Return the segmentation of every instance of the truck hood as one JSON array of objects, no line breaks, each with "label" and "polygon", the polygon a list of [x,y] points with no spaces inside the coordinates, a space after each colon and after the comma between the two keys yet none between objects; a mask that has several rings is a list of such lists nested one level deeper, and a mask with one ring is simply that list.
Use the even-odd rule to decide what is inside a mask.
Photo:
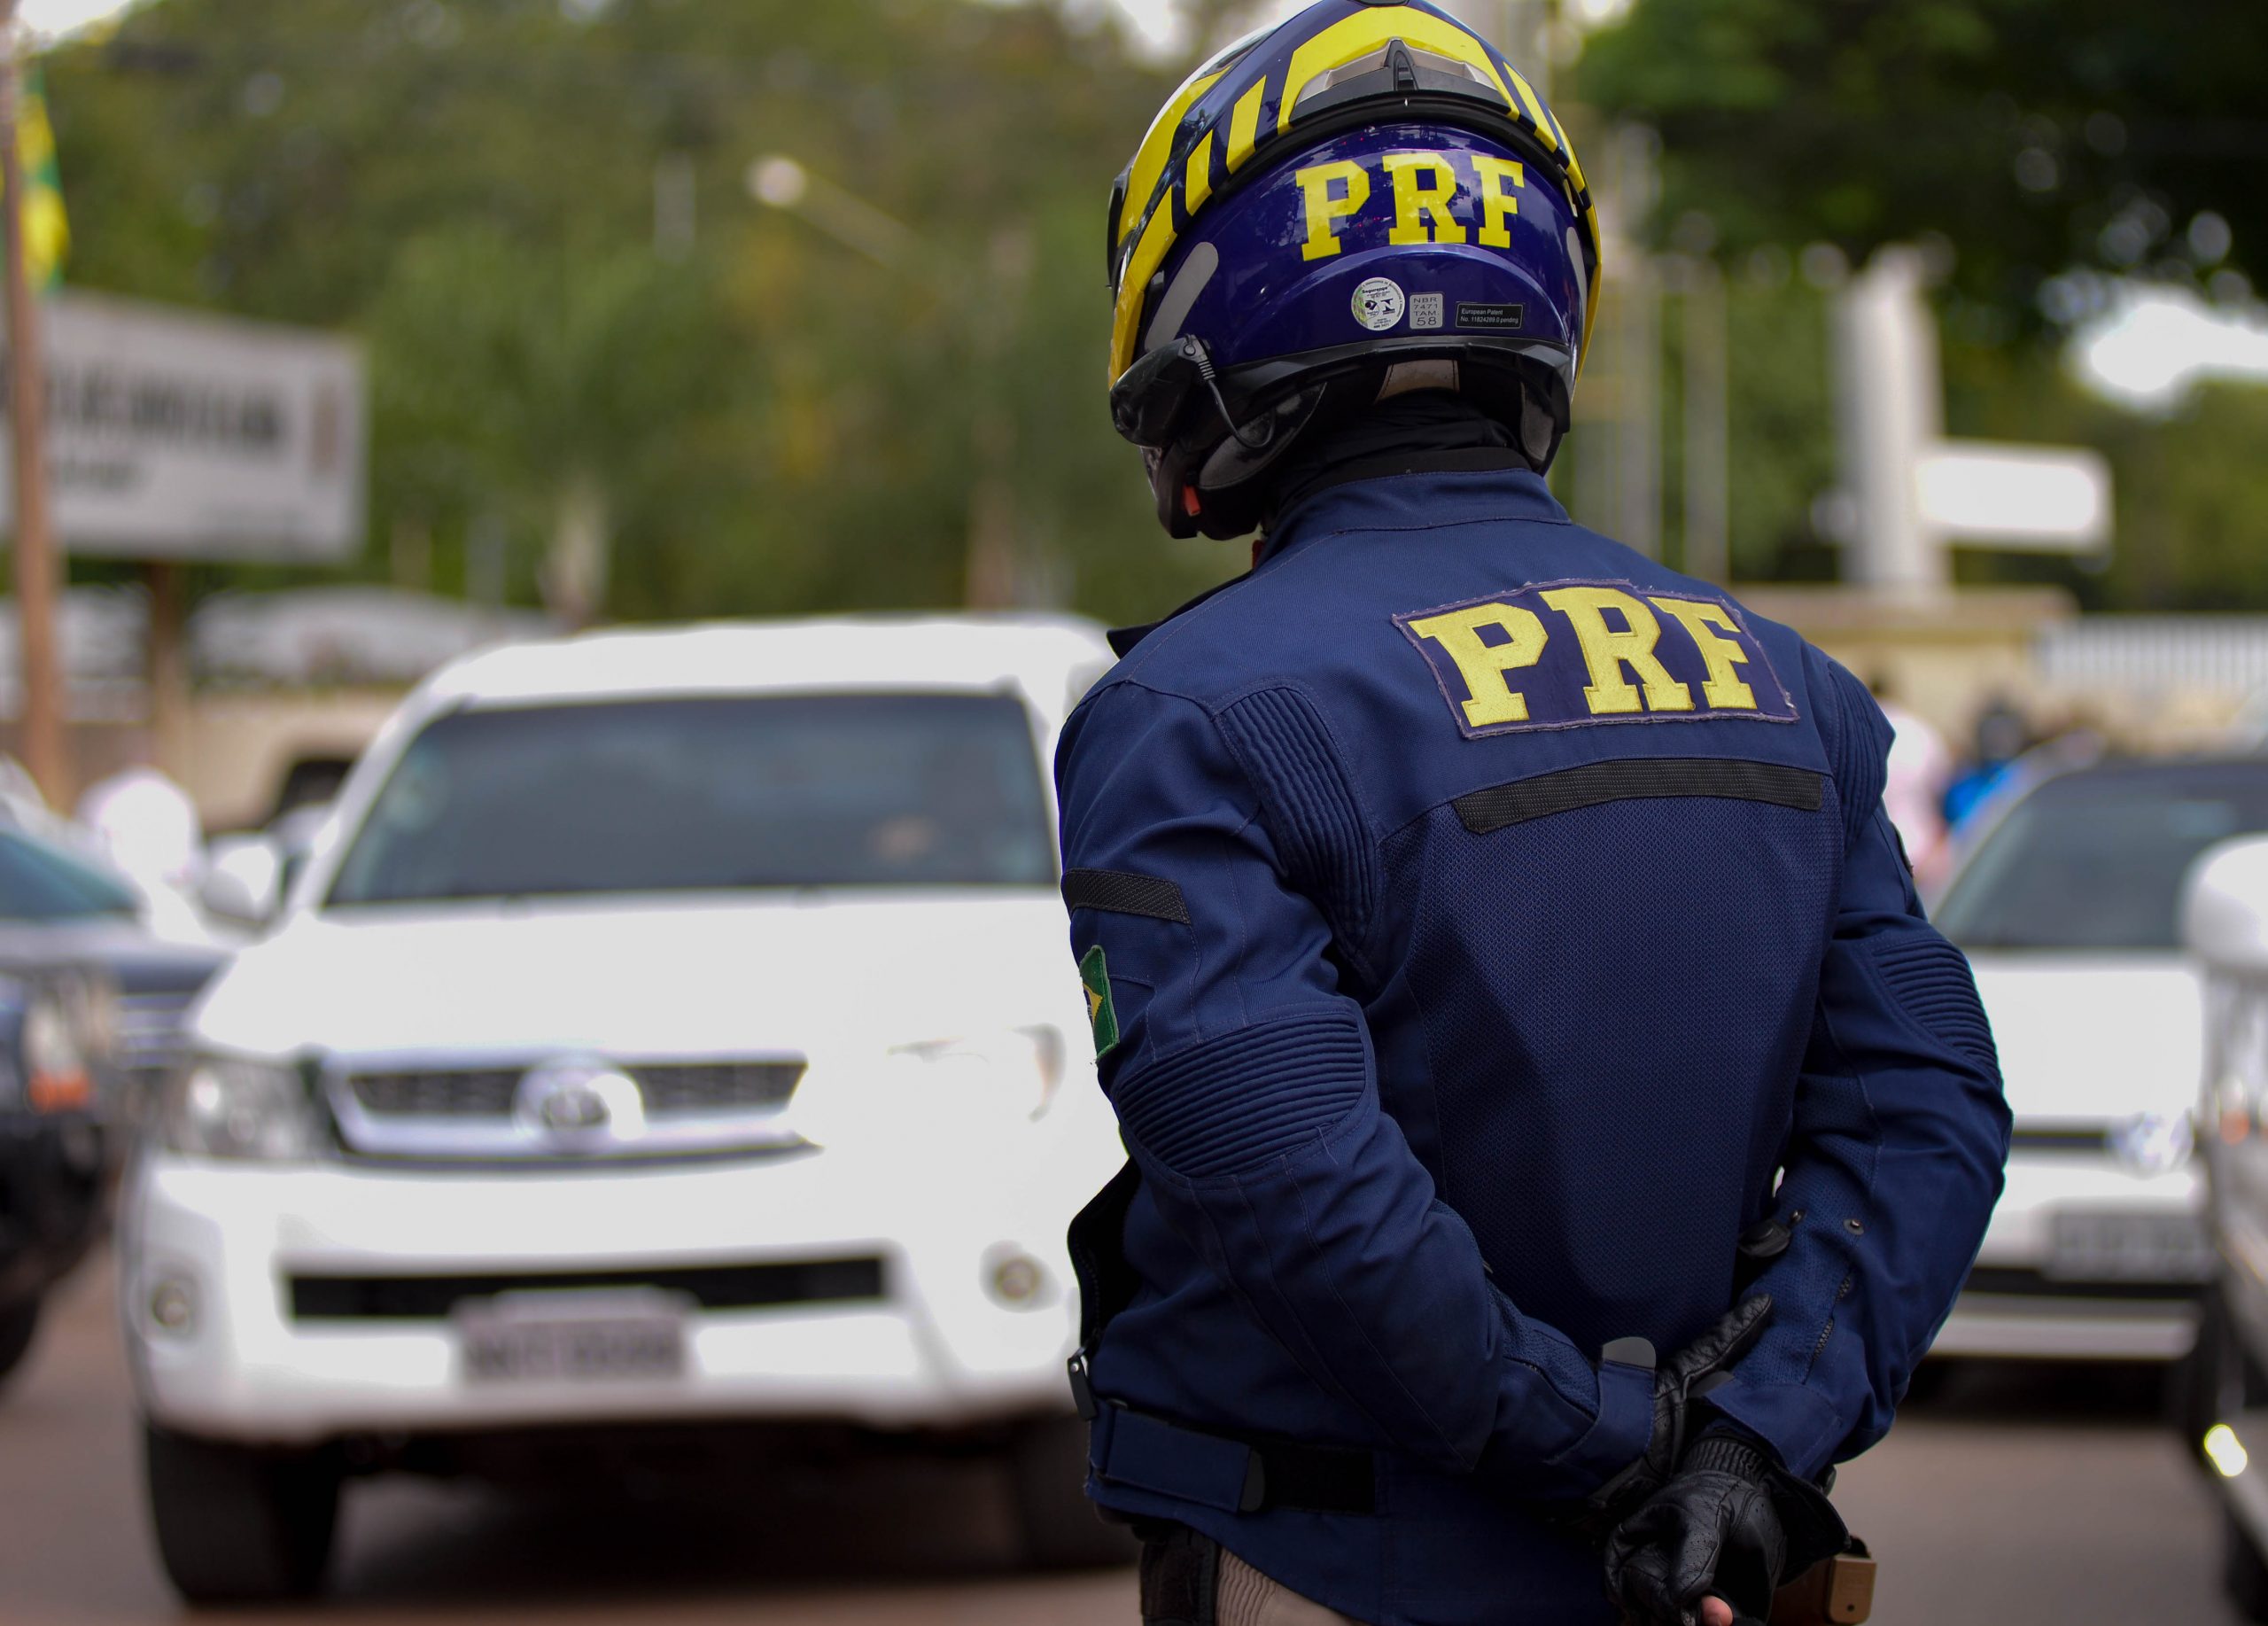
[{"label": "truck hood", "polygon": [[593,1052],[640,1058],[860,1050],[1045,1023],[1071,1031],[1084,1019],[1060,901],[1052,891],[1029,889],[920,895],[783,894],[757,901],[658,903],[649,900],[358,910],[294,915],[276,936],[244,952],[214,984],[193,1019],[198,1039],[224,1048],[278,1055],[312,1047],[337,1054]]},{"label": "truck hood", "polygon": [[2069,1122],[2113,1120],[2142,1113],[2177,1114],[2190,1110],[2200,1093],[2202,1001],[2196,981],[2177,955],[2027,954],[1981,953],[1971,956],[1978,989],[1997,1042],[2008,1101],[2017,1119]]}]

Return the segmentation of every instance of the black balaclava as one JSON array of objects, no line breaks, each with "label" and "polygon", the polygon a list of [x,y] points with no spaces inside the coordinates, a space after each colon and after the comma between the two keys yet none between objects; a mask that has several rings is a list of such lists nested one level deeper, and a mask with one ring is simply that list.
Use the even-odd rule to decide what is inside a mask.
[{"label": "black balaclava", "polygon": [[1317,492],[1353,480],[1430,471],[1498,469],[1526,470],[1534,466],[1519,449],[1513,431],[1461,395],[1439,389],[1394,396],[1290,453],[1280,470],[1256,554],[1264,554],[1283,517]]}]

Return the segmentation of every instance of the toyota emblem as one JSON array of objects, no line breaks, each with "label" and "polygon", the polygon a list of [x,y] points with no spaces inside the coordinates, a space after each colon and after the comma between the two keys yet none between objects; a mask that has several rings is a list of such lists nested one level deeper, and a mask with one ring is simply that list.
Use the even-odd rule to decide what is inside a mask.
[{"label": "toyota emblem", "polygon": [[645,1125],[642,1095],[635,1080],[617,1067],[587,1058],[567,1058],[547,1062],[530,1070],[518,1085],[514,1114],[522,1124],[563,1149],[604,1149],[642,1136]]}]

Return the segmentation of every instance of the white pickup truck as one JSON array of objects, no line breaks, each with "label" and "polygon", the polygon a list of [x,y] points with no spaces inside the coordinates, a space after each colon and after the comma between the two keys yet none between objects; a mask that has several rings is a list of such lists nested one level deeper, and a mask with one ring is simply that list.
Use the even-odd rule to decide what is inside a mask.
[{"label": "white pickup truck", "polygon": [[1083,1503],[1084,1442],[1063,1374],[1077,1315],[1064,1227],[1122,1156],[1092,1077],[1082,990],[1067,951],[1047,763],[1064,714],[1111,657],[1095,628],[1063,619],[846,619],[601,634],[487,652],[443,670],[405,703],[352,776],[268,937],[240,956],[198,1005],[158,1138],[131,1177],[122,1221],[124,1322],[146,1422],[148,1489],[165,1565],[192,1601],[283,1596],[320,1586],[344,1481],[389,1469],[480,1471],[487,1448],[538,1435],[803,1424],[999,1449],[1035,1561],[1082,1562],[1123,1550]]}]

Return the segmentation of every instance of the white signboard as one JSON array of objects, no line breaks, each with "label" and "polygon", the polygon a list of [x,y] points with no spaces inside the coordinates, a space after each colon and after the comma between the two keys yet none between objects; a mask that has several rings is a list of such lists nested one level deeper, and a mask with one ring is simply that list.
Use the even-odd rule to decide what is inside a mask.
[{"label": "white signboard", "polygon": [[2111,471],[2106,459],[2093,451],[2026,447],[1970,441],[1939,441],[1921,462],[1918,474],[1920,507],[1924,522],[1947,536],[2016,549],[2085,552],[2108,545],[2112,534]]},{"label": "white signboard", "polygon": [[[365,535],[366,421],[362,362],[355,345],[331,335],[66,291],[43,301],[51,501],[58,537],[68,551],[140,558],[332,561],[359,553]],[[13,513],[5,459],[0,461],[0,516]]]}]

